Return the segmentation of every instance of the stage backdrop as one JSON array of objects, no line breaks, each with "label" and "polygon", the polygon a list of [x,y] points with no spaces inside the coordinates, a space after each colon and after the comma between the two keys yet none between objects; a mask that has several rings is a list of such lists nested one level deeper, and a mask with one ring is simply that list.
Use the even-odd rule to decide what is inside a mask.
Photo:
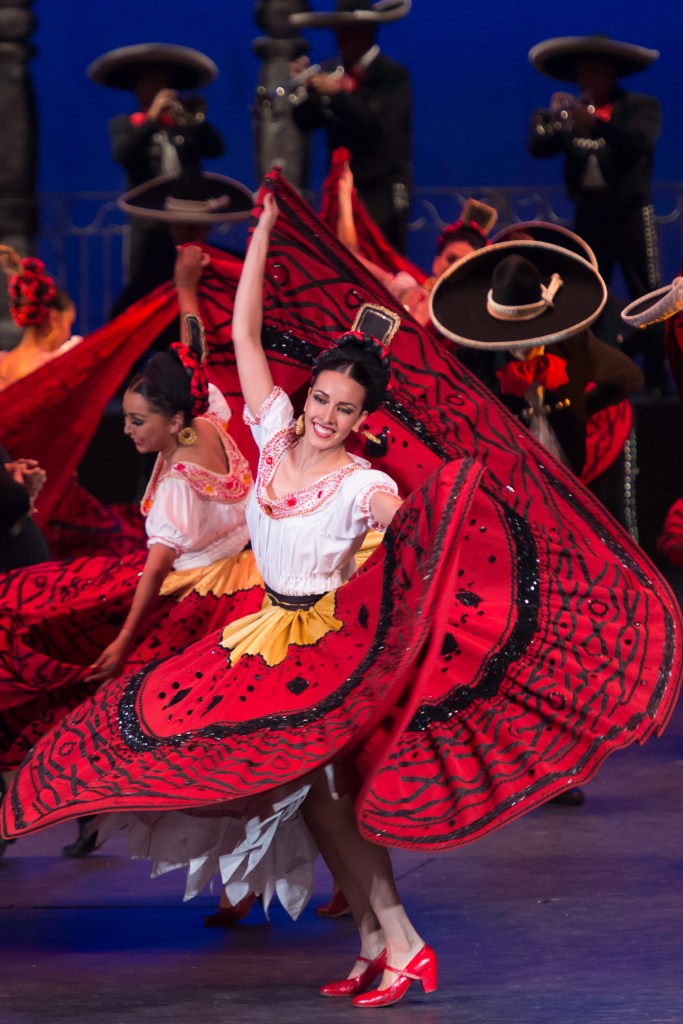
[{"label": "stage backdrop", "polygon": [[[458,3],[454,0],[413,0],[413,10],[404,21],[382,27],[379,40],[386,52],[411,68],[414,85],[414,156],[416,186],[457,186],[558,184],[561,180],[561,160],[537,161],[526,155],[526,139],[531,109],[547,104],[554,83],[534,71],[526,56],[531,45],[550,36],[599,32],[661,50],[661,60],[629,81],[634,89],[658,95],[664,107],[664,132],[657,152],[656,177],[660,182],[683,178],[680,153],[680,49],[677,45],[679,12],[669,0],[653,0],[646,9],[614,0],[585,0],[556,7],[541,0]],[[123,173],[110,159],[106,124],[114,114],[133,110],[133,95],[96,86],[84,76],[87,63],[107,49],[131,43],[155,40],[187,44],[207,52],[220,67],[220,80],[205,90],[210,116],[226,137],[227,154],[206,167],[229,174],[255,187],[250,110],[259,68],[250,46],[258,33],[251,0],[165,0],[119,0],[115,3],[87,3],[83,0],[35,0],[37,54],[32,63],[40,120],[40,190],[113,190],[123,186]],[[313,60],[333,55],[335,47],[331,30],[307,31]],[[311,187],[318,188],[327,162],[322,137],[316,145]],[[329,9],[335,0],[312,0],[314,9]]]}]

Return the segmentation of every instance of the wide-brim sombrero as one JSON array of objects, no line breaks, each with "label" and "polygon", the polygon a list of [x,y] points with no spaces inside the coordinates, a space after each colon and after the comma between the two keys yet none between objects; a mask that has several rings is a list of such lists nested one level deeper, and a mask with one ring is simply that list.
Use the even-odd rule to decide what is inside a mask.
[{"label": "wide-brim sombrero", "polygon": [[683,310],[683,277],[677,277],[671,284],[640,297],[625,307],[621,314],[622,320],[629,325],[634,327],[645,328],[651,325],[668,319]]},{"label": "wide-brim sombrero", "polygon": [[490,238],[492,244],[506,241],[523,240],[515,237],[518,232],[528,236],[531,240],[560,246],[584,258],[598,271],[597,259],[592,249],[579,235],[563,226],[541,221],[516,222],[506,226]]},{"label": "wide-brim sombrero", "polygon": [[212,83],[218,76],[218,69],[213,60],[198,50],[180,45],[154,42],[132,45],[115,49],[100,56],[87,67],[86,73],[93,82],[112,88],[134,89],[141,72],[151,67],[161,67],[169,72],[171,87],[180,90],[194,89]]},{"label": "wide-brim sombrero", "polygon": [[[582,332],[592,324],[603,309],[607,296],[607,290],[603,279],[587,260],[560,246],[533,241],[513,241],[489,246],[469,254],[453,265],[440,277],[430,295],[430,312],[433,323],[443,335],[464,346],[483,349],[528,348],[553,344]],[[535,266],[544,285],[548,284],[554,274],[559,274],[564,282],[554,298],[552,306],[532,320],[514,321],[497,319],[487,311],[487,297],[491,288],[493,271],[499,262],[507,256],[521,256]]]},{"label": "wide-brim sombrero", "polygon": [[536,45],[528,52],[529,60],[536,69],[547,76],[564,81],[576,82],[578,73],[577,68],[578,61],[584,58],[595,58],[609,61],[615,68],[617,77],[622,77],[644,69],[660,57],[659,51],[634,44],[618,41],[603,35],[550,38]]},{"label": "wide-brim sombrero", "polygon": [[[297,12],[289,16],[290,25],[297,28],[313,28],[317,27],[334,28],[349,25],[379,24],[397,21],[405,17],[410,11],[412,4],[412,0],[379,0],[375,3],[355,9],[343,10],[337,10],[333,12]],[[339,6],[353,7],[351,3]]]},{"label": "wide-brim sombrero", "polygon": [[119,208],[131,216],[173,223],[214,224],[244,219],[248,217],[253,207],[253,194],[245,185],[224,175],[205,172],[199,173],[195,172],[178,176],[168,175],[157,177],[123,194],[117,201]]}]

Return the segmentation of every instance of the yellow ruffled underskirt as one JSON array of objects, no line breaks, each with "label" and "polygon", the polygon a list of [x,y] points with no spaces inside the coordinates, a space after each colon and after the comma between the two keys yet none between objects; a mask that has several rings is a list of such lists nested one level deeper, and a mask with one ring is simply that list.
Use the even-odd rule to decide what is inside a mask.
[{"label": "yellow ruffled underskirt", "polygon": [[258,586],[264,587],[252,550],[245,550],[232,557],[222,559],[204,567],[173,571],[167,576],[160,590],[160,595],[174,597],[178,602],[193,592],[201,596],[211,594],[217,597],[226,596]]},{"label": "yellow ruffled underskirt", "polygon": [[[343,624],[335,615],[335,592],[331,591],[309,609],[289,610],[273,604],[267,594],[259,612],[243,617],[225,627],[222,634],[221,646],[230,652],[230,662],[233,666],[244,654],[261,655],[270,667],[279,664],[285,659],[289,645],[312,646],[331,631],[338,632]],[[192,592],[204,597],[210,593],[216,596],[229,595],[263,585],[252,551],[248,550],[202,568],[173,571],[166,578],[159,593],[164,596],[171,596],[180,601]],[[383,535],[376,531],[369,531],[355,557],[356,569],[360,568],[382,541]]]},{"label": "yellow ruffled underskirt", "polygon": [[309,609],[289,610],[274,604],[266,594],[261,611],[240,619],[224,628],[220,643],[222,647],[230,652],[229,662],[233,665],[245,654],[261,655],[268,666],[272,667],[284,661],[290,645],[305,646],[314,645],[330,632],[338,632],[344,624],[335,617],[335,591],[330,591]]}]

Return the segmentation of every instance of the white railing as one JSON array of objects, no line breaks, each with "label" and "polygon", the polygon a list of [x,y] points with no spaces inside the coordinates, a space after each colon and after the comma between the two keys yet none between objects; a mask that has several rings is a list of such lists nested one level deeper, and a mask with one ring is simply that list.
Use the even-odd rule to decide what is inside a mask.
[{"label": "white railing", "polygon": [[[40,196],[41,230],[39,240],[39,254],[51,271],[78,303],[78,332],[86,333],[105,321],[112,303],[123,286],[127,253],[128,231],[126,220],[116,205],[116,193],[106,192],[62,193],[45,193]],[[414,191],[411,212],[410,255],[419,266],[429,267],[436,239],[443,225],[456,219],[465,200],[472,197],[481,199],[498,209],[500,226],[514,221],[541,220],[571,225],[572,208],[561,186],[536,188],[486,186],[461,188],[419,188]],[[653,194],[659,230],[663,281],[670,281],[679,271],[683,246],[683,182],[658,183]],[[243,243],[243,235],[238,241],[234,235],[223,243],[239,249]]]}]

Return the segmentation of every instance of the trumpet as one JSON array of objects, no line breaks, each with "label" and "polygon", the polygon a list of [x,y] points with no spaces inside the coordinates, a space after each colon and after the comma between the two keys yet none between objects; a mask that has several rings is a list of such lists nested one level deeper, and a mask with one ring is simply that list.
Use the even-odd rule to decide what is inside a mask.
[{"label": "trumpet", "polygon": [[338,57],[334,57],[308,66],[292,78],[269,90],[262,86],[257,90],[263,98],[274,99],[290,98],[295,97],[299,90],[304,87],[307,81],[318,74],[326,74],[336,78],[340,77],[346,72]]},{"label": "trumpet", "polygon": [[178,128],[189,128],[196,127],[204,121],[206,116],[206,102],[202,96],[190,95],[177,99],[166,108],[168,113]]}]

